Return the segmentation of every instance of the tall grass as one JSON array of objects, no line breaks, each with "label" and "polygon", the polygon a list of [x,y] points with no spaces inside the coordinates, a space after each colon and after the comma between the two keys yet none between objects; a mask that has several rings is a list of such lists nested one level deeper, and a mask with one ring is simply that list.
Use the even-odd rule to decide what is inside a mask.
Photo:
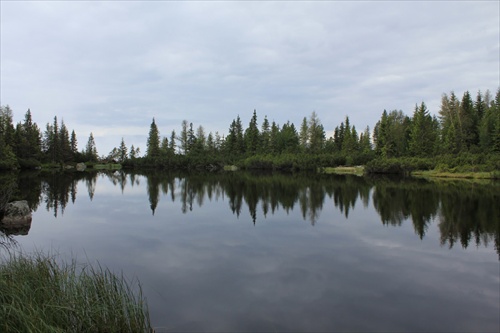
[{"label": "tall grass", "polygon": [[0,260],[0,331],[5,333],[14,332],[128,332],[151,332],[148,308],[139,283],[130,283],[122,276],[116,275],[109,270],[100,266],[78,265],[74,260],[70,263],[58,263],[55,257],[40,253],[27,255],[11,253]]}]

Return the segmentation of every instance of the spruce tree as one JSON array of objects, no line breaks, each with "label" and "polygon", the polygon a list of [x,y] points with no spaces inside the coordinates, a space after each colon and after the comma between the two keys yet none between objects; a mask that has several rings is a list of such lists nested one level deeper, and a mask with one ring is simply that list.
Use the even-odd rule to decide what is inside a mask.
[{"label": "spruce tree", "polygon": [[73,153],[72,152],[70,139],[68,130],[63,120],[61,122],[61,126],[59,132],[59,137],[60,153],[61,159],[63,162],[67,162],[72,161],[73,157]]},{"label": "spruce tree", "polygon": [[257,119],[256,110],[254,110],[253,115],[249,124],[248,128],[246,129],[244,137],[246,146],[246,152],[251,155],[255,154],[259,148],[259,139],[260,135],[257,123]]},{"label": "spruce tree", "polygon": [[160,154],[160,138],[158,129],[154,118],[153,119],[150,128],[147,144],[146,156],[149,158],[155,158],[159,156]]},{"label": "spruce tree", "polygon": [[428,157],[432,155],[434,151],[435,143],[437,136],[433,123],[433,120],[424,102],[422,102],[420,106],[416,105],[411,125],[410,136],[409,149],[412,156]]},{"label": "spruce tree", "polygon": [[172,130],[169,143],[169,150],[172,155],[175,154],[176,150],[176,135],[175,130]]},{"label": "spruce tree", "polygon": [[299,135],[299,144],[302,151],[304,152],[308,150],[309,142],[309,129],[308,122],[306,117],[304,117],[301,124]]},{"label": "spruce tree", "polygon": [[309,147],[309,151],[313,153],[317,153],[321,152],[324,147],[325,139],[326,139],[325,134],[324,128],[319,119],[315,111],[313,111],[309,119],[308,125]]},{"label": "spruce tree", "polygon": [[122,137],[119,149],[119,162],[122,163],[127,159],[128,154],[127,147],[125,144],[123,137]]},{"label": "spruce tree", "polygon": [[74,130],[72,130],[70,140],[71,151],[74,157],[78,153],[77,140],[76,134]]},{"label": "spruce tree", "polygon": [[269,147],[270,139],[270,125],[266,115],[265,116],[261,127],[260,142],[261,140],[259,152],[263,153],[267,153]]},{"label": "spruce tree", "polygon": [[93,135],[93,133],[91,132],[88,139],[85,151],[85,153],[87,160],[93,162],[97,162],[98,158],[98,155],[96,146],[95,141]]},{"label": "spruce tree", "polygon": [[189,150],[188,143],[188,128],[189,124],[187,120],[183,120],[182,123],[181,132],[178,138],[179,142],[180,148],[181,149],[183,154],[185,155],[187,154]]},{"label": "spruce tree", "polygon": [[478,117],[476,113],[474,108],[474,104],[468,91],[466,91],[463,96],[462,100],[460,104],[460,110],[459,114],[462,131],[462,144],[463,148],[468,150],[472,147],[477,145],[479,141],[478,126]]}]

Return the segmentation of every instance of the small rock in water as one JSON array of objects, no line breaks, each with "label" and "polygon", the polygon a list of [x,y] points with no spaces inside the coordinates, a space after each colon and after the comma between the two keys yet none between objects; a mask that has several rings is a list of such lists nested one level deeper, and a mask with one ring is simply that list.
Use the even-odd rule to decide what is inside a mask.
[{"label": "small rock in water", "polygon": [[32,218],[31,210],[26,199],[21,201],[15,201],[7,204],[4,209],[3,216],[0,222],[0,228],[7,234],[12,234],[23,235],[27,234],[31,226]]}]

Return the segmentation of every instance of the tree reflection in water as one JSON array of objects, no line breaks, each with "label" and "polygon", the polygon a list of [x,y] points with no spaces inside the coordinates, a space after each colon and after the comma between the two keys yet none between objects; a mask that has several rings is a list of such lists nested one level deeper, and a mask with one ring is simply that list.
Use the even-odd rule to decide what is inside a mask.
[{"label": "tree reflection in water", "polygon": [[408,178],[370,178],[334,175],[232,172],[212,174],[186,174],[158,172],[137,173],[120,170],[112,172],[39,172],[2,174],[0,178],[1,199],[6,202],[7,191],[10,200],[28,200],[31,210],[36,210],[42,203],[48,211],[53,211],[54,215],[63,214],[69,202],[75,203],[79,186],[84,185],[91,201],[95,193],[98,176],[106,178],[125,193],[128,187],[139,186],[145,179],[151,212],[154,216],[161,198],[170,197],[172,202],[180,200],[182,213],[187,214],[208,201],[223,199],[233,214],[240,216],[246,207],[254,224],[258,223],[256,214],[261,211],[265,218],[279,210],[290,211],[298,207],[304,220],[315,226],[324,206],[332,203],[347,219],[357,203],[367,207],[371,199],[383,225],[400,226],[407,220],[411,220],[417,237],[423,239],[431,223],[438,223],[441,245],[451,248],[458,242],[465,248],[473,241],[476,246],[488,246],[492,241],[500,256],[499,218],[500,214],[500,188],[496,182],[479,183],[463,181],[449,181],[437,182]]}]

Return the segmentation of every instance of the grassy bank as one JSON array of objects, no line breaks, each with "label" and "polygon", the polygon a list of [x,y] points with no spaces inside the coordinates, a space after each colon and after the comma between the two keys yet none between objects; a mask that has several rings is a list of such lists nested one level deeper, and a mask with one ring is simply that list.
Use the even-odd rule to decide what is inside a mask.
[{"label": "grassy bank", "polygon": [[69,264],[59,264],[54,257],[38,253],[33,255],[11,254],[5,258],[0,259],[0,325],[0,331],[5,333],[16,332],[150,332],[151,328],[147,305],[142,295],[140,286],[134,287],[122,276],[118,276],[101,266],[93,267],[89,265],[79,266],[74,261]]},{"label": "grassy bank", "polygon": [[500,171],[486,172],[455,172],[435,170],[427,170],[425,171],[413,171],[410,176],[425,178],[441,178],[462,179],[500,179]]}]

